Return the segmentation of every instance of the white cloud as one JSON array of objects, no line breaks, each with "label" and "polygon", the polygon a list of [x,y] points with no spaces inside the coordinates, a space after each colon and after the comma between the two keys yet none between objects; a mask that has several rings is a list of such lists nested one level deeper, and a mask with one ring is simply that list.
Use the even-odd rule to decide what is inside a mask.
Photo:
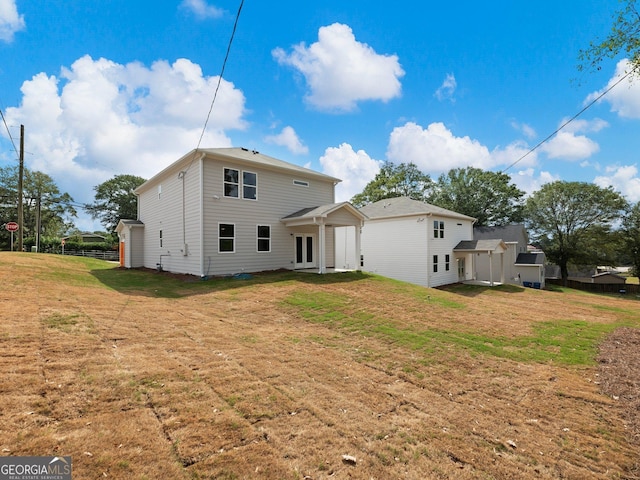
[{"label": "white cloud", "polygon": [[183,0],[180,6],[186,9],[195,15],[198,19],[219,18],[224,14],[223,10],[214,6],[209,5],[203,0]]},{"label": "white cloud", "polygon": [[[73,63],[70,68],[63,68],[59,77],[40,73],[22,84],[22,99],[21,106],[7,109],[6,114],[9,124],[24,124],[28,151],[32,154],[27,157],[28,168],[46,173],[53,177],[62,191],[69,192],[78,203],[93,201],[93,187],[116,174],[133,174],[148,178],[196,146],[206,118],[218,77],[204,77],[199,66],[183,58],[170,64],[162,59],[147,67],[139,63],[120,64],[103,58],[96,60],[86,55]],[[244,128],[244,95],[229,82],[223,80],[202,143],[202,147],[221,147],[232,146],[225,130]]]},{"label": "white cloud", "polygon": [[561,180],[561,178],[546,171],[540,171],[536,176],[536,171],[530,167],[516,172],[516,173],[510,175],[512,181],[518,188],[526,193],[526,195],[530,195],[541,188],[542,185],[558,180]]},{"label": "white cloud", "polygon": [[611,186],[617,191],[621,193],[630,201],[634,203],[640,201],[640,179],[636,165],[629,165],[625,166],[617,166],[607,167],[606,173],[610,175],[599,176],[594,179],[594,183],[599,186],[605,188]]},{"label": "white cloud", "polygon": [[283,128],[280,134],[265,137],[265,141],[268,143],[286,147],[291,153],[298,154],[307,154],[309,150],[307,146],[302,143],[294,129],[290,125]]},{"label": "white cloud", "polygon": [[525,123],[519,123],[515,121],[511,121],[511,126],[516,130],[522,133],[527,139],[531,140],[535,138],[537,134],[534,128],[529,125]]},{"label": "white cloud", "polygon": [[[471,166],[487,170],[500,165],[510,165],[529,151],[528,146],[521,142],[515,142],[505,147],[497,147],[491,151],[477,140],[472,139],[468,136],[456,137],[444,124],[439,122],[430,124],[426,129],[412,122],[408,122],[404,126],[394,128],[391,134],[387,150],[387,158],[396,163],[407,163],[412,162],[426,173],[435,174],[447,172],[451,169]],[[523,165],[535,164],[537,155],[533,154],[525,158]]]},{"label": "white cloud", "polygon": [[[599,131],[608,126],[608,122],[597,118],[593,120],[575,120],[570,123],[544,144],[541,147],[541,151],[545,152],[549,158],[557,158],[567,160],[580,160],[588,158],[599,151],[599,144],[586,136],[579,133],[594,133]],[[560,124],[562,125],[568,120],[564,119]]]},{"label": "white cloud", "polygon": [[399,80],[404,74],[396,55],[379,55],[368,45],[357,41],[350,27],[339,23],[319,28],[317,41],[308,47],[303,43],[294,46],[292,53],[288,54],[281,48],[276,48],[271,52],[280,65],[291,65],[305,77],[309,90],[306,99],[313,107],[321,110],[336,111],[350,111],[356,108],[358,101],[379,100],[386,102],[401,95],[401,84]]},{"label": "white cloud", "polygon": [[[609,103],[611,107],[611,111],[617,113],[620,117],[631,118],[640,118],[640,86],[638,83],[637,73],[624,80],[617,85],[603,97],[600,101],[605,101]],[[610,88],[632,69],[630,62],[626,58],[618,62],[614,75],[603,89],[592,93],[586,98],[584,103],[588,104],[597,98],[608,89]],[[633,83],[630,78],[633,78]]]},{"label": "white cloud", "polygon": [[9,43],[13,41],[14,35],[17,32],[25,29],[25,25],[24,16],[18,13],[18,12],[15,0],[0,0],[0,40]]},{"label": "white cloud", "polygon": [[435,91],[434,96],[441,101],[449,99],[451,102],[455,102],[454,95],[457,87],[457,83],[454,74],[447,74],[445,79],[440,87]]},{"label": "white cloud", "polygon": [[342,143],[339,147],[330,147],[325,150],[325,154],[319,160],[323,168],[323,173],[343,180],[336,187],[336,201],[348,201],[356,194],[361,193],[364,188],[375,176],[379,172],[382,162],[373,159],[363,150],[354,151],[352,146],[346,143]]}]

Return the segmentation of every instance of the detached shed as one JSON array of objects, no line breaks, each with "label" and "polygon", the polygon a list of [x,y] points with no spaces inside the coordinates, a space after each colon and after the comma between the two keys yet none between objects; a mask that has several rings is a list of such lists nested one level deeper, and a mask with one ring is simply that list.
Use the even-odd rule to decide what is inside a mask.
[{"label": "detached shed", "polygon": [[604,272],[596,274],[591,277],[592,283],[603,284],[626,284],[626,278],[622,276],[612,272]]},{"label": "detached shed", "polygon": [[518,254],[515,265],[516,272],[520,281],[523,286],[538,288],[545,288],[545,254],[542,252],[533,252],[531,253],[522,253]]}]

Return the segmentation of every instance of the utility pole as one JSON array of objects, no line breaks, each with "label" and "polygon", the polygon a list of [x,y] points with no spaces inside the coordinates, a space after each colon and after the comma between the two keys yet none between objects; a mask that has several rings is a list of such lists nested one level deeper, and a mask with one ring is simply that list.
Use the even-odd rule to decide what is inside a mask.
[{"label": "utility pole", "polygon": [[23,187],[24,165],[24,125],[20,125],[20,141],[19,164],[18,191],[18,223],[19,227],[18,234],[18,251],[23,252],[24,215],[23,210]]}]

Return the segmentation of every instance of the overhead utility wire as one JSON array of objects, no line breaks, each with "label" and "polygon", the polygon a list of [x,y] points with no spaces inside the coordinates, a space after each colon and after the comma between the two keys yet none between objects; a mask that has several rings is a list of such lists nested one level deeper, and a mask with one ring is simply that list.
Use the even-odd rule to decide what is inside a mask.
[{"label": "overhead utility wire", "polygon": [[628,72],[612,85],[594,99],[575,115],[565,122],[552,133],[536,145],[514,162],[500,172],[503,173],[510,169],[529,155],[549,140],[575,119],[596,103],[609,92],[638,69],[638,65]]},{"label": "overhead utility wire", "polygon": [[17,156],[19,156],[18,150],[15,144],[12,136],[3,113],[2,114],[2,109],[0,109],[0,115],[4,124],[5,128],[7,131],[8,136],[12,144]]},{"label": "overhead utility wire", "polygon": [[222,66],[221,72],[219,76],[217,85],[214,94],[207,117],[205,122],[197,145],[196,150],[200,147],[212,110],[218,93],[223,76],[225,68],[229,55],[231,47],[238,23],[239,17],[243,6],[244,0],[241,0],[240,5],[237,12],[231,36],[228,44],[226,54]]}]

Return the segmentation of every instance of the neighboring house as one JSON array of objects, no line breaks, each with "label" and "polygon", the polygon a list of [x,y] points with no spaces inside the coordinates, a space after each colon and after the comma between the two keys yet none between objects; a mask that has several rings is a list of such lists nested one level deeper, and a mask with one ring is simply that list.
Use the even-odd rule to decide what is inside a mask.
[{"label": "neighboring house", "polygon": [[348,228],[353,230],[351,251],[359,251],[360,232],[365,216],[348,202],[335,203],[334,189],[339,179],[242,148],[195,149],[138,187],[135,192],[138,197],[138,219],[121,219],[117,228],[122,248],[121,265],[128,268],[145,267],[205,277],[281,269],[310,269],[322,273],[335,266],[335,228]]},{"label": "neighboring house", "polygon": [[76,234],[70,236],[64,237],[60,240],[69,241],[75,241],[76,239],[83,243],[104,243],[107,238],[101,235],[87,232]]},{"label": "neighboring house", "polygon": [[513,225],[486,227],[474,227],[473,236],[474,240],[492,240],[501,239],[506,246],[506,250],[503,256],[493,255],[477,256],[475,264],[476,272],[476,279],[489,281],[491,272],[501,271],[501,267],[500,262],[504,262],[504,278],[503,282],[515,284],[519,284],[518,270],[516,266],[518,255],[528,252],[528,236],[524,225],[520,224]]},{"label": "neighboring house", "polygon": [[433,287],[473,279],[473,252],[456,252],[455,248],[461,241],[472,240],[474,218],[406,197],[399,197],[382,200],[365,206],[359,210],[368,217],[362,229],[361,250],[364,270],[370,272],[428,287]]},{"label": "neighboring house", "polygon": [[626,278],[613,272],[601,272],[603,273],[598,273],[591,276],[591,283],[606,284],[626,284]]}]

